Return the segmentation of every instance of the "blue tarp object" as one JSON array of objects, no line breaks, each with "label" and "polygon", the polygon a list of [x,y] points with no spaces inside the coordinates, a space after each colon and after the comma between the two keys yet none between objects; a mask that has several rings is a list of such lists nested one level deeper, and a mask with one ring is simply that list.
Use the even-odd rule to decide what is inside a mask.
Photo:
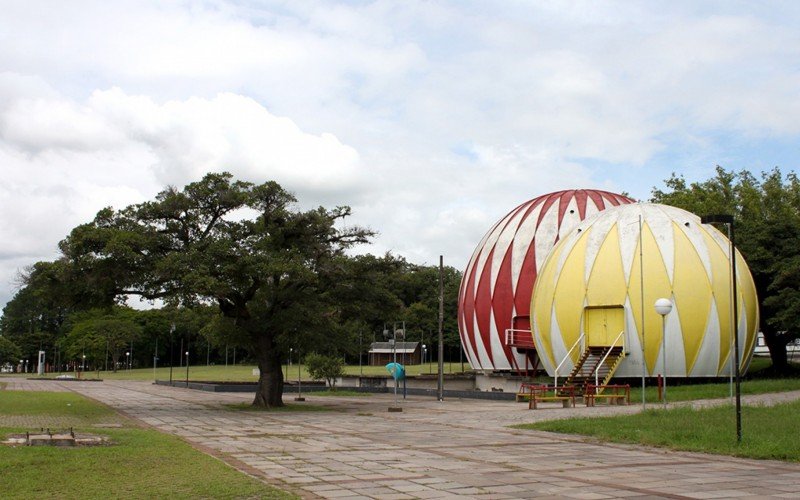
[{"label": "blue tarp object", "polygon": [[405,377],[405,369],[403,365],[399,363],[392,362],[385,365],[386,369],[395,380],[403,380]]}]

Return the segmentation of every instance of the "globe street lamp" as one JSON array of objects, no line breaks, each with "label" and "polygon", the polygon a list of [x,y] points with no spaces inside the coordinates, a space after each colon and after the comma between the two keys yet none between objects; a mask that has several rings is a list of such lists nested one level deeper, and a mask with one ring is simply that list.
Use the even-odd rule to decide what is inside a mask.
[{"label": "globe street lamp", "polygon": [[131,367],[130,362],[130,352],[128,351],[126,351],[126,360],[127,368],[129,371]]},{"label": "globe street lamp", "polygon": [[669,299],[663,298],[656,299],[654,306],[656,311],[662,318],[662,348],[663,381],[664,385],[663,400],[665,410],[667,406],[667,368],[666,345],[666,326],[665,328],[666,315],[671,312],[673,305]]}]

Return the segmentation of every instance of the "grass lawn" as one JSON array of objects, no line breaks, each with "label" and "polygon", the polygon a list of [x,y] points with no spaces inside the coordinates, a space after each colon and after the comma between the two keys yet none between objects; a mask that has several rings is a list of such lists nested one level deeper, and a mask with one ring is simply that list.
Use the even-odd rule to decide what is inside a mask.
[{"label": "grass lawn", "polygon": [[[10,446],[0,446],[0,495],[4,498],[123,498],[294,498],[290,495],[266,485],[230,467],[218,460],[197,451],[178,438],[151,430],[125,426],[119,429],[93,428],[92,425],[113,418],[125,420],[110,409],[71,393],[24,392],[4,391],[0,396],[0,426],[6,416],[28,416],[39,419],[52,417],[54,422],[66,415],[79,418],[84,426],[75,430],[110,436],[113,446],[71,448]],[[1,436],[31,429],[0,427]]]},{"label": "grass lawn", "polygon": [[[215,365],[211,366],[201,365],[189,365],[189,381],[243,381],[256,382],[259,377],[253,373],[256,365]],[[115,373],[111,371],[88,371],[83,374],[83,378],[100,378],[106,380],[170,380],[170,367],[159,367],[154,371],[152,367],[129,370],[119,370]],[[389,375],[384,366],[367,366],[349,365],[344,368],[347,375],[384,376]],[[436,375],[438,368],[436,364],[427,363],[420,365],[406,365],[406,371],[408,375]],[[284,365],[283,372],[287,381],[296,381],[298,376],[298,364],[288,366]],[[172,380],[185,380],[187,374],[186,367],[174,366],[172,370]],[[460,363],[445,363],[444,370],[446,374],[455,373],[461,373]],[[300,365],[300,375],[303,381],[311,380],[304,365]],[[4,374],[4,376],[18,376],[21,374]],[[465,363],[465,369],[469,371],[469,365]],[[35,377],[35,374],[27,374],[28,377]],[[58,374],[46,374],[50,377]]]},{"label": "grass lawn", "polygon": [[530,429],[591,436],[606,441],[647,445],[689,451],[704,452],[762,459],[774,459],[788,461],[800,461],[800,435],[797,431],[798,414],[800,414],[800,401],[768,407],[744,406],[742,410],[743,438],[741,444],[736,443],[735,412],[731,405],[704,409],[679,408],[667,410],[650,410],[634,415],[594,418],[580,418],[518,425],[514,428]]},{"label": "grass lawn", "polygon": [[[668,379],[667,394],[667,401],[672,402],[705,399],[730,398],[731,390],[728,381],[714,383],[700,384],[671,385]],[[741,381],[740,388],[742,395],[792,391],[793,390],[800,390],[800,378],[778,378],[776,379],[752,379]],[[645,396],[647,404],[659,402],[657,388],[647,386],[645,392]],[[642,403],[641,386],[631,386],[631,404]]]}]

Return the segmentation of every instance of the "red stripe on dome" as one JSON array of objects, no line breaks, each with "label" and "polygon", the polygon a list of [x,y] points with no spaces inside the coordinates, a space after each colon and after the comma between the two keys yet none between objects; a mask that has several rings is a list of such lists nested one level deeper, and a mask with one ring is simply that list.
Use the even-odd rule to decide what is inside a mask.
[{"label": "red stripe on dome", "polygon": [[[491,263],[493,259],[494,249],[488,255],[479,279],[475,299],[475,316],[477,320],[478,332],[487,353],[489,359],[489,363],[493,365],[491,349],[491,308],[492,304],[491,275]],[[476,357],[479,352],[476,351]]]},{"label": "red stripe on dome", "polygon": [[579,214],[579,220],[583,220],[586,216],[586,210],[588,198],[588,193],[584,190],[576,190],[574,193],[574,199],[575,199]]},{"label": "red stripe on dome", "polygon": [[554,193],[554,194],[546,196],[542,209],[540,212],[536,225],[537,229],[541,223],[547,213],[549,209],[560,197],[560,193]]},{"label": "red stripe on dome", "polygon": [[[476,344],[474,327],[475,309],[475,266],[473,266],[468,275],[463,278],[467,280],[464,296],[462,304],[463,308],[463,316],[464,335],[471,346],[473,353],[477,353],[477,348]],[[480,359],[471,359],[473,366],[481,367]],[[480,252],[476,257],[476,262],[480,255]],[[470,356],[469,350],[467,351],[468,358]]]},{"label": "red stripe on dome", "polygon": [[492,296],[492,305],[496,330],[500,336],[500,343],[510,364],[512,355],[511,348],[505,345],[505,330],[511,328],[511,323],[514,304],[514,299],[512,286],[511,261],[513,245],[510,245],[503,259],[496,278],[494,292]]},{"label": "red stripe on dome", "polygon": [[[591,198],[600,212],[606,208],[605,205],[604,197],[601,192],[595,191],[589,191],[588,194],[590,198]],[[616,205],[613,200],[608,200],[614,205]]]},{"label": "red stripe on dome", "polygon": [[522,264],[519,275],[516,289],[514,295],[514,301],[516,314],[522,316],[530,314],[530,308],[532,295],[537,276],[536,263],[535,238],[531,243],[527,251]]}]

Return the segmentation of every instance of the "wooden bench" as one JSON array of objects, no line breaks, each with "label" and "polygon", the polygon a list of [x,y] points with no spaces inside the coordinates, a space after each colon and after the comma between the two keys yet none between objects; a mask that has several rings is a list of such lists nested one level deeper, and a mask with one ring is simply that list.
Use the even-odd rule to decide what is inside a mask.
[{"label": "wooden bench", "polygon": [[530,385],[528,394],[529,402],[529,409],[537,409],[540,402],[545,402],[560,401],[564,408],[575,407],[576,392],[576,388],[572,386],[564,386],[560,387],[543,385]]},{"label": "wooden bench", "polygon": [[531,386],[537,386],[541,384],[522,383],[516,395],[515,400],[516,402],[520,402],[528,400],[529,402],[531,395],[531,389],[530,391]]},{"label": "wooden bench", "polygon": [[623,405],[621,404],[630,405],[630,384],[618,385],[598,385],[588,384],[586,390],[584,400],[587,406],[595,406],[595,400],[603,400],[607,401],[609,405],[614,404]]}]

